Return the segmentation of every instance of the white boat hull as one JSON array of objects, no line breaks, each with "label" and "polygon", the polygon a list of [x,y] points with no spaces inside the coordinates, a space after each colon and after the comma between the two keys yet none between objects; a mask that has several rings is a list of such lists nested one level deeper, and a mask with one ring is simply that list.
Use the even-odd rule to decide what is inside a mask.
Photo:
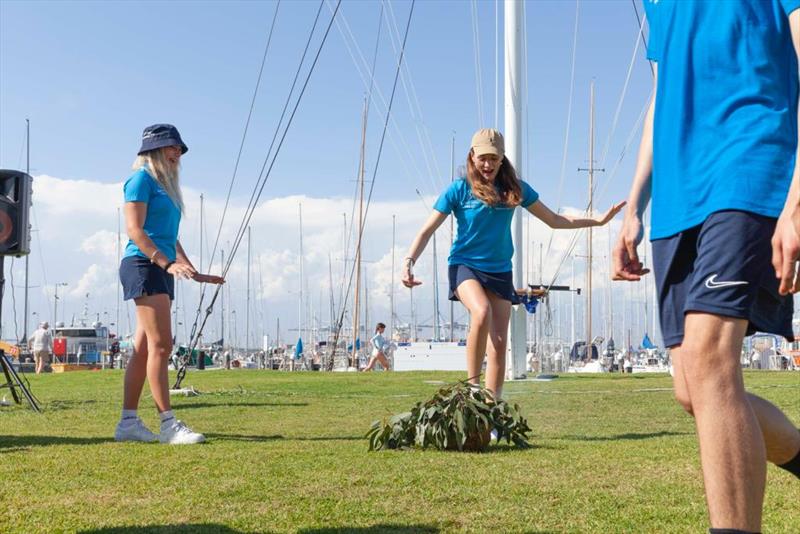
[{"label": "white boat hull", "polygon": [[416,342],[405,344],[399,344],[394,353],[394,371],[414,371],[418,370],[437,371],[466,371],[466,345],[460,345],[456,342]]}]

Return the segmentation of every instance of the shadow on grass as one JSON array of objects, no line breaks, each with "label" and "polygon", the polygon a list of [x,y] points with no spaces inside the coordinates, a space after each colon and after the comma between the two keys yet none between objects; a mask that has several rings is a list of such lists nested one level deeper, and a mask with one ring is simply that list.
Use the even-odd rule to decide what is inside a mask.
[{"label": "shadow on grass", "polygon": [[512,444],[508,444],[504,441],[500,443],[492,445],[485,451],[477,454],[504,454],[523,453],[534,450],[561,450],[563,447],[548,445],[544,445],[536,443],[530,443],[530,447],[524,448],[518,447]]},{"label": "shadow on grass", "polygon": [[571,435],[561,436],[553,439],[567,440],[588,441],[607,441],[630,440],[640,440],[651,439],[670,436],[685,436],[694,435],[694,432],[683,432],[661,431],[660,432],[648,433],[628,433],[609,436],[597,436]]},{"label": "shadow on grass", "polygon": [[44,411],[55,411],[72,409],[85,407],[86,405],[95,404],[99,401],[90,399],[83,400],[54,400],[44,403],[39,403]]},{"label": "shadow on grass", "polygon": [[224,434],[210,433],[204,433],[209,438],[222,440],[239,441],[253,441],[255,442],[281,440],[292,441],[354,441],[365,440],[364,436],[322,436],[300,437],[288,437],[281,435],[267,435],[263,436],[255,435]]},{"label": "shadow on grass", "polygon": [[110,527],[79,531],[80,534],[142,534],[146,533],[151,534],[170,534],[174,533],[181,534],[239,534],[245,532],[218,524],[174,524],[172,525],[121,526],[119,527]]},{"label": "shadow on grass", "polygon": [[[204,524],[182,524],[109,527],[78,531],[81,534],[208,534],[241,534],[245,532],[218,524],[206,523]],[[296,531],[300,534],[436,534],[440,532],[438,528],[426,525],[405,525],[379,524],[374,526],[364,527],[347,527],[300,529]],[[269,534],[269,531],[259,531],[265,534]]]},{"label": "shadow on grass", "polygon": [[315,437],[314,436],[310,437],[298,437],[286,438],[294,441],[355,441],[366,440],[365,436],[319,436]]},{"label": "shadow on grass", "polygon": [[438,528],[426,525],[403,525],[379,524],[374,526],[364,527],[347,527],[325,528],[303,529],[297,530],[298,534],[435,534],[441,532]]},{"label": "shadow on grass", "polygon": [[177,402],[173,402],[174,407],[179,410],[203,408],[222,408],[245,407],[304,407],[309,404],[300,402],[296,403],[261,403],[255,402],[235,403],[237,402],[229,403],[222,402],[220,403],[206,403],[208,402],[194,403],[188,401],[187,403]]},{"label": "shadow on grass", "polygon": [[90,445],[114,442],[113,438],[109,437],[83,437],[49,436],[34,435],[26,436],[14,436],[0,435],[0,453],[9,452],[26,449],[35,446],[68,445]]},{"label": "shadow on grass", "polygon": [[282,435],[250,435],[232,434],[210,433],[204,433],[205,436],[210,439],[225,441],[235,441],[258,442],[266,442],[287,439]]}]

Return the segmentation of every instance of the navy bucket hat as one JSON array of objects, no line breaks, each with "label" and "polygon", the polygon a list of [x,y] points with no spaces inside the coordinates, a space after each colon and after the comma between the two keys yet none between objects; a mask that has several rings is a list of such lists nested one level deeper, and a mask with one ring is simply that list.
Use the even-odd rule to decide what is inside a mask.
[{"label": "navy bucket hat", "polygon": [[155,124],[145,128],[142,135],[142,144],[138,154],[140,155],[149,151],[169,146],[180,146],[184,155],[188,150],[187,145],[183,142],[177,129],[173,125],[167,124]]}]

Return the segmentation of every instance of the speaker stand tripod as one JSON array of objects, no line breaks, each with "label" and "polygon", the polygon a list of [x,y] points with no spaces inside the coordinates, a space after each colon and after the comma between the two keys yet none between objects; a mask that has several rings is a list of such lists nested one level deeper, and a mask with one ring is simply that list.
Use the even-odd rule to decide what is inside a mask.
[{"label": "speaker stand tripod", "polygon": [[[16,404],[21,404],[21,398],[20,394],[25,397],[33,410],[37,412],[41,412],[36,400],[22,381],[16,371],[13,367],[9,358],[1,348],[0,351],[0,366],[5,377],[5,384],[0,383],[0,389],[8,387]],[[4,290],[5,277],[4,276],[4,256],[0,255],[0,313],[2,309],[2,301]]]}]

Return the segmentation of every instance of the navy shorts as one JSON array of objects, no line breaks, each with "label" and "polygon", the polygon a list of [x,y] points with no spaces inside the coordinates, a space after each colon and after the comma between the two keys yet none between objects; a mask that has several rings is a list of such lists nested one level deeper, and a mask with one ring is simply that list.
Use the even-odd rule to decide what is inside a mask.
[{"label": "navy shorts", "polygon": [[520,300],[515,291],[513,284],[512,271],[496,273],[491,273],[482,271],[463,265],[458,264],[456,265],[449,265],[448,273],[449,277],[449,300],[454,301],[460,301],[455,293],[458,286],[466,280],[472,279],[477,280],[484,289],[489,290],[496,294],[503,299],[508,300],[513,304],[517,304]]},{"label": "navy shorts", "polygon": [[174,300],[174,277],[159,266],[150,262],[147,258],[136,255],[123,258],[120,265],[119,273],[125,301],[144,296],[167,294],[170,300]]},{"label": "navy shorts", "polygon": [[791,295],[781,297],[778,292],[779,283],[771,263],[772,254],[771,241],[777,219],[742,211],[721,211],[712,214],[701,224],[670,237],[652,241],[653,267],[659,304],[661,329],[665,345],[671,347],[682,344],[684,334],[684,315],[692,311],[749,320],[747,335],[757,331],[777,334],[792,340],[793,299]]}]

